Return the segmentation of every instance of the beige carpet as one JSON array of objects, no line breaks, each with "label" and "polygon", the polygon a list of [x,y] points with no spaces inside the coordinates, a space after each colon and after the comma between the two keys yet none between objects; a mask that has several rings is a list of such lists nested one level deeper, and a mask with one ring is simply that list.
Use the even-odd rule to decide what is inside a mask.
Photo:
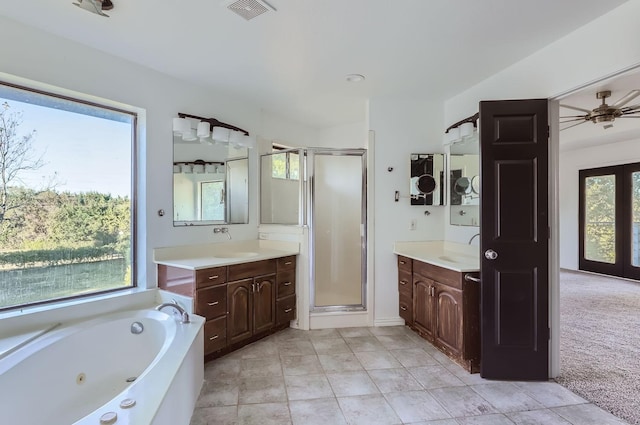
[{"label": "beige carpet", "polygon": [[562,270],[560,277],[561,331],[560,353],[561,363],[561,372],[557,382],[597,405],[632,424],[640,424],[640,282],[635,282],[585,273]]}]

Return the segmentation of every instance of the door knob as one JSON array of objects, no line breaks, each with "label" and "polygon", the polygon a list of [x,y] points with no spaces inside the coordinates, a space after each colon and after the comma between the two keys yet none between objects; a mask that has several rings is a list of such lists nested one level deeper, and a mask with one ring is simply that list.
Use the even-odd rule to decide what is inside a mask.
[{"label": "door knob", "polygon": [[498,253],[491,249],[489,249],[485,251],[484,255],[486,259],[490,260],[494,260],[498,257]]}]

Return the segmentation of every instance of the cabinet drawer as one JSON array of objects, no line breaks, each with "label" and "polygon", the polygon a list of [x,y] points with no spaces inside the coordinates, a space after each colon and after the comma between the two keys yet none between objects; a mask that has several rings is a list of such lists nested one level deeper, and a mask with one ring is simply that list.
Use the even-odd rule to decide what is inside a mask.
[{"label": "cabinet drawer", "polygon": [[296,256],[287,256],[289,257],[285,257],[279,258],[277,260],[277,268],[278,272],[279,272],[283,270],[295,270],[296,266]]},{"label": "cabinet drawer", "polygon": [[413,305],[412,298],[406,295],[402,292],[400,292],[399,303],[399,313],[400,317],[404,319],[407,324],[411,324],[413,320]]},{"label": "cabinet drawer", "polygon": [[204,317],[208,320],[226,314],[226,304],[227,289],[225,284],[213,287],[209,287],[197,290],[196,295],[196,313]]},{"label": "cabinet drawer", "polygon": [[276,302],[276,324],[278,325],[286,323],[296,318],[296,295],[291,295],[291,296],[281,299]]},{"label": "cabinet drawer", "polygon": [[288,271],[280,272],[276,275],[277,287],[277,298],[282,298],[291,295],[295,293],[295,270],[290,270]]},{"label": "cabinet drawer", "polygon": [[205,322],[204,329],[204,354],[207,354],[223,348],[226,346],[226,316],[222,316],[222,317]]},{"label": "cabinet drawer", "polygon": [[412,272],[412,264],[413,260],[409,258],[401,256],[398,256],[397,260],[398,270],[401,270],[406,271],[410,273]]},{"label": "cabinet drawer", "polygon": [[228,266],[228,280],[233,281],[265,275],[270,274],[274,274],[276,271],[276,259],[271,259],[269,260],[265,260],[232,265]]},{"label": "cabinet drawer", "polygon": [[413,261],[413,272],[423,276],[458,289],[462,289],[463,274],[455,271],[419,261]]},{"label": "cabinet drawer", "polygon": [[198,270],[196,272],[196,287],[199,288],[214,285],[220,284],[226,282],[226,267],[217,267],[213,268],[210,268]]},{"label": "cabinet drawer", "polygon": [[412,294],[412,274],[406,271],[400,270],[398,276],[398,289],[401,294],[404,294],[410,298],[411,298]]}]

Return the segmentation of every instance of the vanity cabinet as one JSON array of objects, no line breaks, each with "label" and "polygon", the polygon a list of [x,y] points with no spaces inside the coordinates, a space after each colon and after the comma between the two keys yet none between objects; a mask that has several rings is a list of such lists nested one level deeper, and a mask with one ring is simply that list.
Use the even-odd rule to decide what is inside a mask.
[{"label": "vanity cabinet", "polygon": [[281,258],[277,260],[276,291],[276,324],[281,325],[287,323],[296,318],[296,296],[295,292],[296,256],[290,256]]},{"label": "vanity cabinet", "polygon": [[296,256],[285,257],[195,270],[158,264],[158,288],[192,297],[194,301],[193,312],[206,318],[204,328],[204,352],[206,360],[218,357],[281,329],[288,327],[291,320],[296,320],[296,295],[295,288]]},{"label": "vanity cabinet", "polygon": [[[462,273],[398,255],[398,277],[400,316],[404,318],[408,326],[470,372],[479,372],[480,350],[480,324],[479,303],[480,289],[478,283],[465,281],[464,274],[470,274],[477,278],[478,272]],[[411,276],[411,291],[406,289],[408,276]],[[405,317],[409,310],[413,311],[409,320]],[[407,307],[409,296],[411,297],[411,310]]]},{"label": "vanity cabinet", "polygon": [[227,286],[228,309],[227,326],[227,339],[230,344],[236,343],[272,328],[275,323],[275,311],[276,269],[276,259],[229,266],[228,274],[230,281]]}]

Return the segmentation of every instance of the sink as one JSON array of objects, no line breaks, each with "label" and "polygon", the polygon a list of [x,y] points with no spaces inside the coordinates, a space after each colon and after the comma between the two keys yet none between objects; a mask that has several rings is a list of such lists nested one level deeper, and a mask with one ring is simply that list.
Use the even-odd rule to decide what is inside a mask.
[{"label": "sink", "polygon": [[476,262],[476,259],[472,257],[468,256],[447,255],[443,255],[438,257],[440,259],[448,262],[455,263],[471,263]]},{"label": "sink", "polygon": [[259,253],[255,252],[229,252],[227,253],[222,253],[214,255],[212,256],[215,258],[223,258],[227,259],[238,258],[249,258],[254,257],[259,255]]}]

